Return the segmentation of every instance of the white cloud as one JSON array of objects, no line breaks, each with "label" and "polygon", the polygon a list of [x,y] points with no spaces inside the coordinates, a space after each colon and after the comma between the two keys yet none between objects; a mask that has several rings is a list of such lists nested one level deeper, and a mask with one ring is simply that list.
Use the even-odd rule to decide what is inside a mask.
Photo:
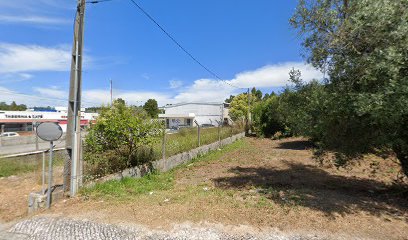
[{"label": "white cloud", "polygon": [[0,86],[0,102],[5,102],[10,103],[14,101],[18,104],[24,104],[28,106],[28,107],[41,106],[63,106],[67,105],[67,100],[63,99],[50,99],[49,97],[42,95],[23,94],[10,89],[5,87]]},{"label": "white cloud", "polygon": [[[250,88],[254,87],[258,88],[277,87],[283,87],[288,84],[289,72],[292,68],[299,69],[302,73],[302,79],[307,82],[313,79],[319,79],[322,77],[322,73],[312,67],[301,62],[289,62],[281,64],[268,65],[255,70],[242,72],[237,74],[234,79],[224,81],[234,86],[242,88]],[[225,100],[229,95],[233,95],[245,91],[242,89],[237,89],[219,81],[211,79],[202,79],[194,81],[192,86],[185,89],[173,98],[178,102],[192,102],[196,101],[205,102],[220,102]]]},{"label": "white cloud", "polygon": [[[145,91],[133,91],[115,90],[114,88],[113,95],[114,99],[120,98],[124,99],[127,103],[135,105],[141,105],[150,98],[154,98],[158,101],[159,105],[163,105],[174,101],[169,94],[164,93]],[[106,104],[105,105],[110,103],[110,90],[94,89],[90,89],[92,90],[87,90],[83,91],[82,97],[85,105]]]},{"label": "white cloud", "polygon": [[147,80],[151,79],[150,78],[150,76],[146,73],[145,73],[141,75],[141,77]]},{"label": "white cloud", "polygon": [[0,84],[7,84],[25,81],[30,79],[34,76],[33,75],[25,73],[9,73],[7,74],[0,74]]},{"label": "white cloud", "polygon": [[183,84],[183,82],[179,80],[170,80],[169,83],[171,89],[175,89],[180,88]]},{"label": "white cloud", "polygon": [[[139,91],[128,91],[114,88],[113,95],[114,99],[121,98],[130,104],[137,105],[141,105],[150,98],[156,99],[161,106],[169,103],[186,102],[222,102],[230,95],[235,95],[244,91],[244,89],[237,89],[230,86],[225,83],[212,79],[201,79],[194,81],[192,85],[178,89],[177,93],[171,92]],[[237,74],[232,80],[224,80],[239,87],[245,88],[254,86],[258,88],[278,87],[282,87],[288,84],[289,72],[291,68],[300,69],[302,72],[302,80],[309,81],[315,78],[319,79],[323,76],[320,72],[303,63],[295,62],[287,63],[266,66],[252,71],[247,71]],[[41,94],[35,98],[21,97],[12,93],[4,94],[0,94],[0,101],[10,101],[15,100],[18,102],[26,104],[30,106],[37,105],[53,105],[66,105],[68,92],[62,90],[57,87],[51,87],[47,88],[35,87],[34,91]],[[83,91],[82,96],[83,106],[97,106],[101,104],[109,104],[110,100],[110,91],[106,89],[89,89]],[[49,100],[51,98],[56,99],[56,101]],[[37,98],[42,96],[43,100]]]},{"label": "white cloud", "polygon": [[39,93],[41,97],[47,97],[60,99],[67,98],[68,94],[68,92],[61,90],[57,87],[55,86],[53,86],[49,88],[35,87],[33,88],[34,92],[35,92]]},{"label": "white cloud", "polygon": [[46,47],[35,45],[24,45],[0,43],[0,73],[13,73],[22,72],[45,71],[65,71],[69,70],[71,57],[70,50],[65,47]]},{"label": "white cloud", "polygon": [[70,21],[66,19],[50,17],[42,16],[30,15],[26,16],[22,15],[21,16],[11,15],[0,15],[0,24],[8,24],[12,23],[23,24],[34,24],[51,25],[70,24]]},{"label": "white cloud", "polygon": [[248,71],[237,74],[234,79],[231,80],[230,83],[237,86],[246,88],[251,87],[277,87],[284,86],[288,84],[289,75],[289,71],[293,68],[301,70],[302,76],[303,81],[309,81],[313,79],[318,79],[322,78],[322,73],[311,66],[305,64],[301,62],[288,62],[284,63],[272,65],[268,65],[253,71]]},{"label": "white cloud", "polygon": [[174,97],[175,102],[220,102],[224,100],[230,94],[237,91],[235,89],[230,87],[230,86],[218,81],[209,79],[201,79],[196,81],[189,87],[188,87]]}]

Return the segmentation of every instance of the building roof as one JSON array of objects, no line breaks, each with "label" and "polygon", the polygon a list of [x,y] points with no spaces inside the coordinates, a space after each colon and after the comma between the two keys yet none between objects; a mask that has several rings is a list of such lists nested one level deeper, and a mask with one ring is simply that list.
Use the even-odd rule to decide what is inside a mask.
[{"label": "building roof", "polygon": [[195,116],[195,114],[194,113],[190,113],[188,114],[159,114],[159,118],[194,118]]},{"label": "building roof", "polygon": [[178,103],[164,106],[161,108],[169,108],[181,106],[186,105],[192,104],[199,105],[222,105],[226,103],[220,102],[206,102],[208,103],[202,102],[185,102],[183,103]]}]

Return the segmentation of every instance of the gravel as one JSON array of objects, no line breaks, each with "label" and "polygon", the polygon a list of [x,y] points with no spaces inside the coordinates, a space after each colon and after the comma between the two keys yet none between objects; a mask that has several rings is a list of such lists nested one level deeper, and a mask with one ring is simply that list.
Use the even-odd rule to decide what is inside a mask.
[{"label": "gravel", "polygon": [[308,236],[292,235],[287,235],[280,232],[258,233],[233,233],[226,231],[219,230],[218,228],[212,227],[193,226],[188,224],[175,226],[172,230],[168,231],[158,230],[151,230],[143,227],[127,226],[120,226],[109,224],[103,224],[85,220],[76,220],[64,218],[42,217],[37,217],[25,220],[18,223],[13,226],[7,231],[0,231],[0,240],[6,239],[11,240],[92,240],[100,240],[117,239],[126,240],[141,239],[184,240],[191,239],[214,240],[223,239],[250,240],[262,239],[275,240],[302,240],[311,239],[316,240],[327,239],[312,235]]}]

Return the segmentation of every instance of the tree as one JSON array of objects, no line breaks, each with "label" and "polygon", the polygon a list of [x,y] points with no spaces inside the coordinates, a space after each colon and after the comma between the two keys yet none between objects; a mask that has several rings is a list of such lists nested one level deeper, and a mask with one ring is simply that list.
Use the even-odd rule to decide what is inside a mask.
[{"label": "tree", "polygon": [[143,108],[149,115],[152,118],[157,118],[160,111],[158,107],[158,104],[156,100],[154,99],[148,99],[144,105]]},{"label": "tree", "polygon": [[[233,121],[246,121],[248,116],[248,95],[247,93],[243,93],[234,97],[230,105],[229,115]],[[250,96],[250,100],[252,107],[257,100],[256,97],[252,96],[252,93]]]},{"label": "tree", "polygon": [[404,0],[362,0],[358,1],[336,0],[321,0],[315,1],[301,0],[291,20],[292,25],[297,28],[304,38],[303,45],[306,51],[306,57],[309,63],[327,73],[328,77],[325,81],[324,94],[329,97],[325,100],[323,107],[325,111],[321,112],[321,120],[316,127],[320,131],[319,141],[324,149],[332,149],[337,151],[344,164],[350,159],[361,154],[389,148],[393,149],[399,159],[404,173],[408,176],[408,107],[408,52],[407,48],[408,40],[408,29],[406,24],[408,17],[408,2]]},{"label": "tree", "polygon": [[27,106],[23,104],[21,104],[17,105],[15,101],[11,101],[13,102],[9,105],[5,102],[0,102],[0,110],[13,111],[25,111],[27,108]]},{"label": "tree", "polygon": [[233,95],[230,95],[230,97],[226,99],[225,100],[226,103],[231,103],[234,97]]},{"label": "tree", "polygon": [[261,100],[263,95],[261,90],[258,89],[258,91],[254,86],[251,91],[251,94],[257,98],[259,100]]},{"label": "tree", "polygon": [[285,130],[285,126],[283,117],[279,111],[279,96],[271,95],[271,96],[256,104],[255,105],[253,111],[253,117],[254,127],[257,134],[262,136],[269,137],[273,136],[276,132]]},{"label": "tree", "polygon": [[92,125],[86,137],[85,152],[85,160],[92,164],[97,166],[96,168],[102,175],[122,170],[126,168],[136,166],[148,162],[153,159],[139,157],[139,153],[147,147],[151,147],[154,142],[159,140],[157,137],[161,135],[161,131],[162,127],[160,122],[147,119],[135,113],[134,108],[128,106],[118,99],[114,101],[113,106],[109,108],[103,108],[96,122],[96,124]]}]

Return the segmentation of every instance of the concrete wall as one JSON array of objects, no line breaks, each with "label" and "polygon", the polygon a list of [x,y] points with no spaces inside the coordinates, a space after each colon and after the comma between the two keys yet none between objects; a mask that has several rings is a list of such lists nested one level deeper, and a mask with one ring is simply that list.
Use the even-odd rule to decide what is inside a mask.
[{"label": "concrete wall", "polygon": [[92,182],[85,184],[85,186],[92,186],[98,182],[104,182],[110,180],[119,180],[125,177],[130,177],[139,178],[149,173],[154,169],[164,172],[168,171],[177,166],[188,162],[195,158],[208,153],[208,152],[216,150],[221,147],[232,143],[239,139],[243,138],[245,135],[245,133],[240,133],[231,137],[221,140],[221,142],[216,142],[193,149],[189,151],[178,154],[165,159],[156,160],[152,163],[152,167],[147,165],[144,165],[132,168],[126,169],[121,172],[114,174],[109,175]]},{"label": "concrete wall", "polygon": [[[1,144],[0,145],[1,146],[10,146],[28,144],[34,144],[36,141],[36,136],[34,135],[32,136],[26,136],[8,137],[0,137]],[[63,134],[61,138],[57,141],[65,140],[65,134]],[[46,142],[39,138],[38,137],[38,141],[39,143]]]}]

